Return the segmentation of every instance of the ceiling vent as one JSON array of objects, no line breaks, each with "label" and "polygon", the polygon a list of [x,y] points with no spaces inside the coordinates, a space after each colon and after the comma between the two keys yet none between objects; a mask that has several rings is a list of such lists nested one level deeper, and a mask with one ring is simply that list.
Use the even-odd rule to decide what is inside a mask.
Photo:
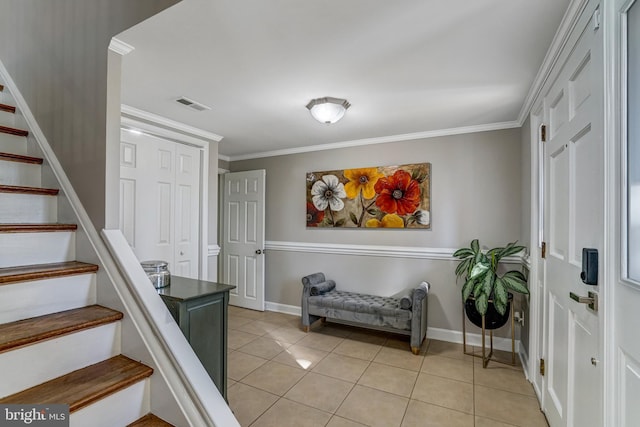
[{"label": "ceiling vent", "polygon": [[176,102],[193,109],[199,111],[211,110],[211,107],[195,101],[183,96],[177,99]]}]

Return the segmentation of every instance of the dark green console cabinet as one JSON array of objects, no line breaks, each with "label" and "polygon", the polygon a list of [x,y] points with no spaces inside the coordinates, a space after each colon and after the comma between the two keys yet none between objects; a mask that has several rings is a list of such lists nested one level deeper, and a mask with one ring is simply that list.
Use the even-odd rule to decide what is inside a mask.
[{"label": "dark green console cabinet", "polygon": [[234,286],[205,281],[191,279],[175,276],[171,276],[171,286],[157,290],[206,370],[225,399],[227,398],[227,319],[229,292]]}]

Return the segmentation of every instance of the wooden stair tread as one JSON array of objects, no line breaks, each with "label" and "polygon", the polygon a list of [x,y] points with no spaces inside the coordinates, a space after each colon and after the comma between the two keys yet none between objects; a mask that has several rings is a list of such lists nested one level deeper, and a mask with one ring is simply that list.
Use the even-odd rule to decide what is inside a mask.
[{"label": "wooden stair tread", "polygon": [[148,414],[130,424],[126,427],[175,427],[172,425],[153,414]]},{"label": "wooden stair tread", "polygon": [[53,196],[58,195],[59,191],[58,189],[51,189],[36,187],[24,187],[20,186],[0,185],[0,193],[15,193],[22,194],[45,195],[49,195]]},{"label": "wooden stair tread", "polygon": [[83,368],[20,392],[0,399],[0,403],[5,404],[33,403],[40,404],[69,404],[71,413],[76,411],[148,377],[153,373],[153,369],[122,355],[119,355],[93,365]]},{"label": "wooden stair tread", "polygon": [[16,108],[13,106],[5,104],[0,103],[0,111],[5,111],[11,113],[15,113]]},{"label": "wooden stair tread", "polygon": [[75,261],[66,262],[46,264],[31,265],[15,267],[0,268],[0,285],[26,281],[82,274],[93,273],[98,271],[99,266]]},{"label": "wooden stair tread", "polygon": [[12,322],[0,325],[0,352],[6,351],[77,331],[94,327],[113,322],[122,319],[123,313],[97,305],[92,305],[85,307],[79,308]]},{"label": "wooden stair tread", "polygon": [[0,224],[0,233],[28,233],[45,232],[68,231],[77,231],[77,224],[63,224],[55,223],[35,224],[26,223],[14,224],[8,223],[10,224]]},{"label": "wooden stair tread", "polygon": [[28,136],[29,132],[25,130],[4,126],[0,126],[0,133],[4,133],[19,136],[24,136],[24,137]]},{"label": "wooden stair tread", "polygon": [[40,158],[34,157],[16,154],[8,153],[0,153],[0,160],[17,162],[33,164],[42,164],[44,159]]}]

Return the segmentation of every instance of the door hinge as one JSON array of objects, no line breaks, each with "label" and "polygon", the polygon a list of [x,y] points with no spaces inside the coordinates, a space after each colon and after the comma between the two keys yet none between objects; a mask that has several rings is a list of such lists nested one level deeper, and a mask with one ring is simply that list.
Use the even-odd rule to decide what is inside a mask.
[{"label": "door hinge", "polygon": [[542,142],[546,142],[547,136],[547,129],[546,125],[542,124],[540,130],[540,137]]},{"label": "door hinge", "polygon": [[541,258],[545,259],[546,257],[546,242],[543,241],[541,245]]},{"label": "door hinge", "polygon": [[545,360],[542,358],[541,357],[539,364],[539,371],[541,376],[544,376],[545,374]]}]

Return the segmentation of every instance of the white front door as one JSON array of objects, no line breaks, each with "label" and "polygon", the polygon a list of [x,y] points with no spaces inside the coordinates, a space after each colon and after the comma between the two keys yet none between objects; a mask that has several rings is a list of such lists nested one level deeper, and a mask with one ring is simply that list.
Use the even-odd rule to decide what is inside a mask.
[{"label": "white front door", "polygon": [[[545,198],[544,239],[546,243],[545,310],[546,337],[545,358],[546,369],[543,390],[543,408],[551,427],[577,426],[584,427],[603,425],[603,368],[602,363],[603,349],[602,318],[597,307],[590,308],[585,303],[574,300],[591,295],[599,296],[604,277],[600,268],[597,285],[586,285],[581,279],[584,247],[598,250],[599,263],[603,264],[604,232],[604,198],[603,85],[602,32],[594,18],[596,3],[590,2],[567,45],[569,54],[562,57],[553,80],[544,97],[544,112],[546,127],[546,142],[544,146]],[[601,309],[603,302],[601,297],[599,304]]]},{"label": "white front door", "polygon": [[168,261],[171,274],[198,279],[199,271],[199,261],[200,151],[196,148],[176,143],[145,134],[135,134],[122,130],[120,153],[120,229],[140,261],[153,260]]},{"label": "white front door", "polygon": [[263,311],[265,298],[264,283],[264,248],[265,230],[264,226],[265,192],[265,170],[229,173],[224,175],[223,205],[223,231],[222,256],[223,282],[237,287],[230,292],[230,304],[242,307]]},{"label": "white front door", "polygon": [[610,392],[605,400],[610,411],[607,427],[634,427],[640,425],[640,343],[638,331],[640,320],[640,122],[640,35],[640,1],[618,0],[611,3],[613,40],[619,40],[626,49],[613,49],[609,50],[611,62],[616,64],[614,76],[622,76],[621,85],[611,89],[614,94],[612,109],[615,113],[610,128],[615,129],[610,146],[610,184],[608,190],[611,223],[609,240],[611,253],[610,290],[613,300],[608,304],[612,347],[609,357],[613,367],[608,370],[610,377],[608,383]]}]

